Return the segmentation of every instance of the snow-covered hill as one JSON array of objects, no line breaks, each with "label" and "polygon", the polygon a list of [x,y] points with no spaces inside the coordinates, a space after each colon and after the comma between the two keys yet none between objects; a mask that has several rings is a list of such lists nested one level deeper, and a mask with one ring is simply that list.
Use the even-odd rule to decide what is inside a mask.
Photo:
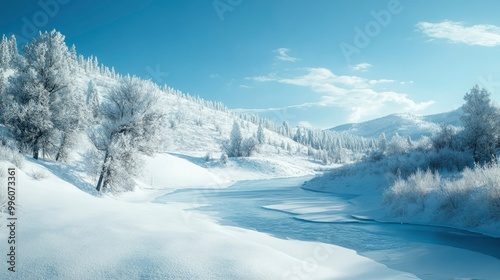
[{"label": "snow-covered hill", "polygon": [[[168,118],[167,126],[161,138],[161,151],[183,155],[190,161],[214,169],[232,169],[231,176],[224,174],[230,180],[248,179],[304,175],[311,174],[313,170],[323,168],[321,162],[310,162],[307,147],[294,141],[290,137],[277,133],[278,125],[256,116],[244,115],[232,112],[222,104],[218,102],[208,101],[198,97],[194,97],[166,86],[159,87],[163,95],[164,113]],[[97,93],[98,99],[102,102],[111,90],[118,85],[122,77],[102,65],[98,65],[95,58],[84,59],[80,57],[72,82],[76,90],[87,97],[92,86]],[[262,123],[264,132],[264,143],[260,144],[252,154],[252,158],[237,160],[230,159],[228,165],[235,168],[225,168],[217,164],[222,153],[221,144],[230,138],[230,133],[234,122],[239,123],[243,138],[255,137],[258,129],[258,123]],[[15,75],[15,69],[8,69],[0,73],[5,84],[9,84],[9,77]],[[79,144],[78,151],[73,151],[73,158],[76,153],[84,153],[86,149],[92,149],[91,145],[83,145]],[[80,135],[80,143],[88,143],[87,134],[83,131]],[[273,158],[276,168],[269,161],[265,158]],[[260,172],[261,176],[256,175]]]},{"label": "snow-covered hill", "polygon": [[[277,125],[265,119],[260,120],[257,116],[251,116],[243,119],[238,113],[234,113],[219,102],[205,100],[199,97],[191,96],[180,91],[163,85],[161,88],[165,95],[166,105],[165,112],[169,119],[169,129],[165,135],[166,139],[164,144],[164,148],[169,151],[184,152],[220,152],[220,147],[222,140],[229,139],[229,135],[234,121],[239,123],[242,130],[243,137],[250,137],[256,135],[259,121],[265,123],[264,127],[265,133],[265,143],[274,146],[281,146],[282,142],[292,145],[295,151],[300,150],[306,152],[306,147],[295,142],[288,137],[278,134],[271,129],[267,129],[266,125],[272,127],[277,127]],[[98,90],[102,95],[106,94],[111,88],[117,84],[118,79],[112,79],[103,75],[81,73],[78,79],[81,90],[86,91],[88,82],[92,80],[97,84]],[[275,153],[279,150],[274,149]]]},{"label": "snow-covered hill", "polygon": [[409,136],[413,139],[417,139],[424,135],[426,136],[430,136],[439,130],[440,124],[449,124],[456,127],[463,126],[460,117],[462,114],[462,110],[460,108],[449,112],[425,116],[418,116],[408,113],[393,114],[372,120],[360,123],[354,123],[342,125],[329,129],[333,131],[346,132],[356,135],[369,138],[372,137],[377,138],[384,132],[389,140],[393,135],[397,133],[401,136]]}]

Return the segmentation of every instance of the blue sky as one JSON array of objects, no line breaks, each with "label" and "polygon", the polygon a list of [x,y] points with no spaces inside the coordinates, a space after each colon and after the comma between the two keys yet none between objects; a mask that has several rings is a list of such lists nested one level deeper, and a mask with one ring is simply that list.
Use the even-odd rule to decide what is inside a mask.
[{"label": "blue sky", "polygon": [[134,74],[212,100],[224,102],[228,107],[261,114],[278,122],[285,120],[290,123],[325,128],[349,122],[362,121],[398,112],[408,112],[416,114],[431,114],[455,109],[463,103],[463,96],[476,82],[492,91],[492,98],[498,102],[500,89],[500,4],[494,1],[446,1],[376,0],[372,1],[292,0],[184,0],[106,1],[48,0],[34,1],[4,0],[0,5],[0,33],[15,34],[21,43],[37,30],[57,29],[65,35],[67,43],[76,45],[78,53],[88,56],[95,55],[107,66],[114,66],[118,72]]}]

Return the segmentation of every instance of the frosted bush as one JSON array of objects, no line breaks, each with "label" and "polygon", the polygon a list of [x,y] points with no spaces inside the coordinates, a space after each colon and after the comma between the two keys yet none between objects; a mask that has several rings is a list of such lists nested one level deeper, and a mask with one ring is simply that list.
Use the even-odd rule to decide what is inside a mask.
[{"label": "frosted bush", "polygon": [[24,164],[24,156],[22,154],[15,152],[13,152],[11,160],[13,164],[19,168],[22,168]]},{"label": "frosted bush", "polygon": [[439,173],[432,173],[429,169],[425,172],[419,169],[417,172],[411,175],[405,180],[400,178],[396,180],[393,186],[384,193],[384,202],[390,205],[391,209],[391,213],[395,216],[401,216],[425,211],[427,198],[433,189],[439,188],[441,179]]},{"label": "frosted bush", "polygon": [[437,151],[429,152],[428,159],[428,165],[430,169],[437,170],[458,171],[462,170],[473,163],[473,158],[469,153],[461,151],[456,151],[449,148],[444,148],[436,152]]},{"label": "frosted bush", "polygon": [[32,170],[28,175],[35,180],[39,181],[40,180],[46,179],[49,176],[44,171],[40,170]]},{"label": "frosted bush", "polygon": [[390,215],[394,217],[405,217],[408,221],[416,220],[428,222],[436,221],[450,225],[462,227],[477,227],[482,225],[500,222],[500,167],[498,163],[485,166],[477,166],[473,169],[466,167],[460,177],[454,178],[442,179],[437,172],[433,173],[429,170],[425,172],[419,170],[405,179],[397,179],[391,188],[384,193],[384,202],[388,207]]},{"label": "frosted bush", "polygon": [[11,162],[13,164],[19,168],[22,168],[24,163],[24,156],[21,154],[14,148],[7,146],[0,146],[0,159]]},{"label": "frosted bush", "polygon": [[222,165],[226,165],[228,161],[228,155],[224,152],[221,154],[220,161]]}]

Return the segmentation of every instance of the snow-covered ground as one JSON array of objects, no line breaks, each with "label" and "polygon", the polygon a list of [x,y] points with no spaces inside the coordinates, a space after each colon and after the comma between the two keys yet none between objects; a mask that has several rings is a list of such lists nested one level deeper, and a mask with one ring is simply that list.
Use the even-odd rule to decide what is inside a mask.
[{"label": "snow-covered ground", "polygon": [[[498,249],[499,239],[484,236],[495,243],[474,241],[468,245],[459,243],[460,237],[470,235],[482,239],[482,235],[471,232],[443,228],[444,223],[429,223],[432,219],[428,218],[426,223],[418,215],[414,217],[405,217],[405,222],[409,221],[415,225],[422,224],[430,227],[422,226],[409,235],[417,234],[420,241],[409,248],[402,249],[394,248],[363,253],[363,255],[385,264],[394,269],[409,271],[417,266],[419,272],[418,276],[427,279],[498,279],[500,273],[497,269],[500,265]],[[311,190],[334,194],[345,197],[348,204],[344,205],[340,211],[331,207],[320,207],[316,204],[302,204],[299,209],[292,209],[295,213],[300,213],[300,218],[314,222],[322,222],[336,220],[374,220],[382,223],[387,222],[400,224],[399,220],[387,215],[387,211],[383,205],[383,191],[390,186],[394,178],[390,178],[380,174],[360,170],[352,174],[345,172],[334,172],[317,177],[305,184],[303,188]],[[475,232],[484,233],[498,238],[499,231],[498,226],[494,229],[489,225],[486,229],[480,228],[466,228]],[[433,229],[435,225],[435,232],[429,236],[424,234],[427,228]],[[452,233],[442,234],[441,230]],[[461,278],[457,278],[459,274]]]},{"label": "snow-covered ground", "polygon": [[[0,273],[1,279],[414,279],[412,275],[392,270],[365,257],[358,255],[355,251],[321,243],[279,239],[266,234],[234,227],[220,225],[206,215],[187,213],[183,204],[159,204],[148,201],[155,196],[143,188],[139,191],[130,193],[123,197],[112,195],[98,195],[92,192],[87,178],[73,167],[49,162],[41,165],[27,160],[18,172],[18,224],[16,235],[16,273],[8,272],[5,261]],[[156,191],[169,191],[176,188],[203,187],[225,187],[227,181],[198,166],[180,158],[169,155],[161,155],[149,161],[150,173],[144,175],[145,180],[155,178],[151,187]],[[2,225],[1,236],[2,252],[6,247],[7,229]],[[133,195],[142,195],[141,199],[131,199]],[[167,183],[166,190],[159,186]],[[7,162],[1,162],[4,167],[9,166]]]},{"label": "snow-covered ground", "polygon": [[[462,208],[450,215],[443,209],[439,209],[441,201],[437,195],[415,200],[414,196],[394,198],[393,204],[384,203],[384,192],[396,183],[397,179],[395,175],[384,173],[373,165],[362,163],[346,168],[342,168],[315,178],[305,184],[303,188],[316,191],[354,196],[349,201],[352,206],[354,214],[376,220],[380,222],[405,223],[451,227],[488,235],[494,237],[500,237],[500,229],[498,220],[490,217],[494,217],[496,213],[483,213],[488,210],[488,202],[483,200],[481,205],[471,206],[479,195],[464,193],[465,198],[458,202]],[[497,189],[478,188],[477,192],[483,191],[485,197],[489,197],[490,193],[494,195]],[[448,188],[459,190],[457,186],[452,186],[464,183],[454,179],[448,183]],[[398,216],[391,215],[397,207],[409,212]],[[419,182],[430,192],[433,187],[435,192],[439,191],[439,186],[428,186],[423,182]],[[442,174],[443,178],[449,177],[454,178],[464,176],[453,172],[449,174]],[[477,180],[476,185],[481,185],[486,179],[480,176],[469,181]],[[469,182],[465,184],[469,188],[473,188],[475,184]],[[469,223],[469,219],[476,219],[479,223]],[[496,185],[495,180],[491,179],[489,184]],[[485,217],[476,217],[481,214]],[[415,194],[419,191],[414,189]],[[468,202],[469,197],[472,202]],[[419,208],[421,203],[423,208]]]},{"label": "snow-covered ground", "polygon": [[500,272],[500,252],[496,249],[500,244],[500,240],[474,233],[436,226],[424,226],[404,224],[379,223],[360,213],[363,207],[357,202],[367,200],[356,194],[329,194],[308,191],[300,188],[301,184],[310,177],[244,181],[238,182],[228,188],[211,190],[207,189],[197,189],[181,190],[156,198],[156,202],[165,204],[184,203],[187,208],[196,208],[196,212],[205,213],[217,219],[221,224],[258,230],[282,238],[334,244],[354,250],[361,255],[366,256],[391,268],[413,274],[423,279],[496,279]]}]

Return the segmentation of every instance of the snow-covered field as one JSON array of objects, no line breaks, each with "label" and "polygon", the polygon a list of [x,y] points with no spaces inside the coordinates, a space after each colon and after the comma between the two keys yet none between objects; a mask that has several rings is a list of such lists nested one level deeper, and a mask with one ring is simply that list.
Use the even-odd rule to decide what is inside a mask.
[{"label": "snow-covered field", "polygon": [[[149,200],[157,194],[143,189],[123,196],[109,195],[100,196],[92,192],[85,183],[86,177],[76,172],[68,172],[68,166],[52,163],[39,164],[27,160],[18,172],[18,224],[16,236],[16,273],[8,272],[5,262],[0,273],[1,279],[414,279],[411,275],[395,271],[347,249],[321,243],[279,239],[266,234],[234,227],[222,226],[207,216],[183,210],[190,205],[153,203]],[[152,187],[157,191],[166,192],[176,188],[197,187],[225,187],[227,181],[196,165],[170,155],[161,155],[149,161],[147,166],[155,166],[145,175],[146,179],[154,178]],[[1,248],[6,249],[7,228],[1,226]],[[35,173],[44,175],[37,180],[32,178]],[[9,166],[7,162],[1,162],[4,167]],[[166,184],[165,189],[160,188],[161,184]]]}]

